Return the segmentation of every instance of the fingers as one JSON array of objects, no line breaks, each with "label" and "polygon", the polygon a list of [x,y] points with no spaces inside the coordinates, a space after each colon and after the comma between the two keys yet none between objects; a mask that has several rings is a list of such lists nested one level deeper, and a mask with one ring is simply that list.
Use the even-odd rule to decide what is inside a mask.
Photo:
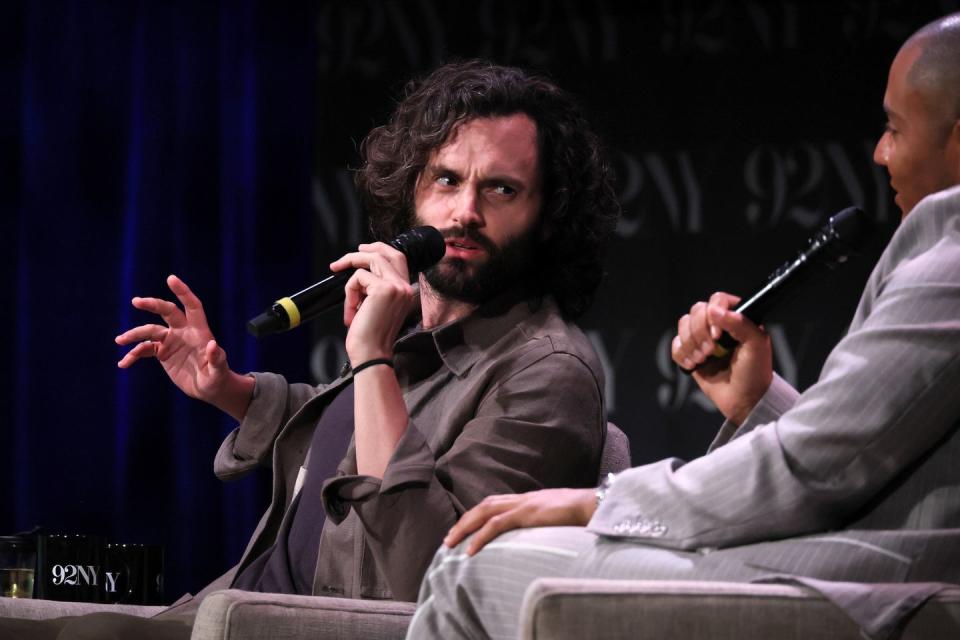
[{"label": "fingers", "polygon": [[188,325],[205,330],[209,329],[201,301],[197,297],[184,282],[174,275],[170,275],[167,279],[167,284],[183,306],[183,310],[174,303],[163,299],[151,297],[134,297],[131,302],[133,306],[139,310],[150,312],[160,316],[170,328],[180,328]]},{"label": "fingers", "polygon": [[331,263],[330,267],[332,271],[342,271],[350,268],[359,269],[369,269],[375,256],[374,253],[357,251],[348,253]]},{"label": "fingers", "polygon": [[127,368],[131,366],[141,358],[156,357],[159,350],[159,343],[151,341],[145,341],[139,343],[123,356],[123,358],[116,364],[120,368]]},{"label": "fingers", "polygon": [[369,298],[373,297],[380,301],[385,301],[389,304],[403,303],[403,310],[404,316],[409,308],[407,304],[413,295],[413,289],[407,281],[391,277],[387,278],[378,276],[364,269],[357,269],[348,280],[345,286],[344,315],[344,324],[349,327],[359,311],[361,305]]},{"label": "fingers", "polygon": [[202,324],[206,326],[207,322],[201,301],[190,289],[185,283],[176,276],[172,274],[167,278],[167,284],[170,289],[176,296],[184,308],[186,320],[189,324]]},{"label": "fingers", "polygon": [[707,303],[699,302],[692,306],[689,313],[682,316],[678,322],[678,329],[677,334],[671,346],[672,356],[675,362],[686,369],[692,369],[704,361],[712,351],[713,345],[713,338],[707,316]]},{"label": "fingers", "polygon": [[690,314],[686,314],[679,319],[678,323],[677,334],[674,338],[671,345],[671,355],[673,359],[677,364],[686,369],[693,369],[697,364],[692,360],[693,352],[693,342],[690,337]]},{"label": "fingers", "polygon": [[158,315],[171,327],[178,327],[182,326],[186,323],[186,319],[183,313],[178,306],[171,302],[157,298],[150,298],[134,297],[131,302],[133,306],[139,310],[146,311]]},{"label": "fingers", "polygon": [[363,269],[358,269],[354,273],[348,280],[345,286],[344,313],[344,324],[347,328],[351,325],[363,301],[366,297],[368,287],[372,285],[374,278],[369,272]]},{"label": "fingers", "polygon": [[503,496],[488,496],[476,506],[466,512],[454,526],[449,531],[443,542],[448,547],[454,547],[470,535],[482,527],[492,518],[514,506],[517,496],[513,495],[505,495]]},{"label": "fingers", "polygon": [[153,324],[149,324],[133,328],[115,337],[115,343],[119,345],[126,345],[142,341],[151,341],[162,342],[166,336],[169,329],[165,326]]},{"label": "fingers", "polygon": [[383,277],[394,276],[409,281],[409,273],[405,255],[396,249],[384,243],[379,242],[370,244],[360,244],[357,251],[346,254],[329,265],[332,271],[341,271],[349,268],[360,269],[365,269],[378,276]]},{"label": "fingers", "polygon": [[512,509],[492,517],[481,527],[471,539],[467,546],[466,551],[467,555],[472,556],[479,552],[488,543],[503,533],[523,526],[523,518],[519,509]]},{"label": "fingers", "polygon": [[714,351],[715,341],[719,339],[724,329],[713,321],[713,313],[722,313],[736,305],[741,298],[724,292],[716,292],[710,297],[709,302],[696,302],[687,313],[678,320],[677,334],[671,344],[671,357],[680,366],[688,370],[692,370],[705,361]]},{"label": "fingers", "polygon": [[123,356],[121,360],[117,363],[119,368],[128,368],[141,358],[157,357],[163,340],[167,335],[169,328],[162,325],[150,324],[133,328],[115,337],[115,343],[119,345],[126,345],[140,342]]},{"label": "fingers", "polygon": [[337,272],[352,268],[356,270],[345,286],[344,325],[350,327],[362,303],[372,292],[372,288],[383,282],[391,283],[396,292],[410,296],[409,275],[405,254],[385,243],[378,242],[369,244],[360,244],[357,251],[346,254],[330,264],[331,270]]},{"label": "fingers", "polygon": [[723,292],[715,292],[709,299],[709,304],[726,309],[732,309],[740,302],[741,298],[738,296]]},{"label": "fingers", "polygon": [[218,373],[226,369],[226,355],[224,349],[218,346],[217,342],[212,339],[207,344],[205,348],[205,356],[208,366],[212,371]]},{"label": "fingers", "polygon": [[752,340],[765,339],[765,334],[757,325],[741,314],[718,306],[710,306],[709,310],[710,322],[728,334],[740,343],[745,343]]},{"label": "fingers", "polygon": [[707,304],[699,301],[691,309],[688,315],[689,321],[688,335],[684,340],[693,360],[699,364],[711,351],[713,338],[707,316]]}]

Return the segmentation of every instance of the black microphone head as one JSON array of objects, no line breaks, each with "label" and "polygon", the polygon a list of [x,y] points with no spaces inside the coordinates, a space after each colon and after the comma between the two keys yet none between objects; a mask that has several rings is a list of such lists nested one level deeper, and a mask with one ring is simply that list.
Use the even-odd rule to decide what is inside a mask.
[{"label": "black microphone head", "polygon": [[739,305],[736,310],[757,323],[761,322],[768,311],[780,302],[783,296],[796,289],[799,285],[812,277],[815,273],[832,270],[847,262],[849,257],[855,254],[861,243],[872,227],[871,222],[866,214],[857,207],[849,207],[833,215],[808,241],[808,246],[795,257],[772,272],[763,286]]},{"label": "black microphone head", "polygon": [[832,269],[848,260],[850,256],[856,253],[873,228],[872,221],[862,210],[856,207],[848,207],[833,215],[814,237],[807,252],[808,257],[813,258],[823,266]]},{"label": "black microphone head", "polygon": [[829,220],[828,225],[839,239],[845,243],[851,245],[857,245],[863,238],[867,236],[872,227],[870,219],[862,210],[857,207],[848,207],[832,216]]},{"label": "black microphone head", "polygon": [[414,228],[398,236],[388,243],[406,255],[409,270],[411,274],[425,270],[437,263],[445,255],[446,247],[442,234],[435,228],[431,226],[424,226]]}]

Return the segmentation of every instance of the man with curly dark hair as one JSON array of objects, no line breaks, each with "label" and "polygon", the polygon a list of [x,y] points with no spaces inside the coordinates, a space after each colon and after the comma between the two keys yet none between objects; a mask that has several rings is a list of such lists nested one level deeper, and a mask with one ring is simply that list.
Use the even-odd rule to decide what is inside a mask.
[{"label": "man with curly dark hair", "polygon": [[[241,421],[219,452],[215,468],[222,477],[234,477],[272,459],[276,486],[285,489],[266,515],[236,573],[220,584],[257,591],[414,600],[424,572],[446,531],[462,513],[492,493],[562,486],[595,486],[606,426],[601,366],[587,338],[566,319],[584,310],[600,279],[600,252],[619,212],[600,145],[571,97],[548,81],[516,69],[475,61],[446,65],[410,86],[387,124],[372,131],[363,144],[357,180],[377,238],[384,240],[417,225],[434,225],[445,239],[445,256],[411,287],[405,255],[383,242],[364,244],[331,264],[333,271],[355,269],[345,288],[346,348],[353,371],[325,386],[292,385],[276,374],[234,374],[206,327],[192,348],[181,350],[174,335],[179,322],[157,335],[134,328],[122,341],[149,340],[149,346],[136,346],[120,364],[127,367],[140,355],[157,355],[176,381],[183,373],[169,366],[184,351],[213,369],[208,392],[195,393]],[[353,442],[335,470],[322,465],[330,431],[353,431]],[[199,304],[181,281],[170,282],[188,312]],[[137,307],[162,314],[171,312],[171,303],[139,301]],[[192,392],[193,368],[181,386]]]},{"label": "man with curly dark hair", "polygon": [[[452,274],[443,275],[446,265],[427,272],[428,283],[444,295],[478,303],[501,288],[503,279],[521,276],[530,295],[552,295],[566,317],[577,317],[588,308],[602,275],[601,252],[619,213],[608,166],[598,140],[578,108],[563,91],[546,79],[528,75],[519,69],[494,66],[478,60],[439,68],[424,81],[409,83],[404,99],[386,125],[373,130],[362,144],[364,163],[355,179],[370,217],[372,230],[381,239],[389,239],[414,225],[417,188],[435,150],[451,139],[466,122],[480,118],[493,119],[522,114],[534,124],[540,197],[539,216],[531,229],[510,246],[502,247],[503,260],[493,260],[474,274],[476,281],[450,280]],[[464,225],[465,233],[482,242],[483,237],[476,226]]]},{"label": "man with curly dark hair", "polygon": [[[124,369],[142,358],[157,358],[175,384],[188,394],[217,406],[240,422],[218,451],[214,469],[222,479],[236,478],[262,466],[273,466],[274,498],[239,564],[199,594],[228,587],[254,591],[414,601],[422,576],[449,527],[487,495],[565,486],[594,487],[606,432],[602,368],[587,338],[568,320],[586,309],[601,278],[601,251],[619,213],[601,146],[572,98],[548,80],[515,69],[474,61],[443,66],[421,81],[411,83],[388,124],[373,130],[362,146],[364,161],[356,177],[376,235],[381,241],[417,225],[433,225],[443,233],[446,255],[411,287],[405,255],[383,242],[364,244],[330,265],[336,271],[355,269],[345,288],[346,347],[352,369],[328,385],[290,384],[276,373],[235,374],[210,331],[199,299],[174,275],[167,282],[184,307],[156,298],[134,298],[134,307],[160,315],[164,323],[138,326],[117,337],[118,344],[136,344],[118,364]],[[165,625],[99,613],[69,622],[60,637],[121,628],[127,635],[188,634],[199,596],[161,613]],[[353,433],[345,454],[330,448],[334,433]],[[62,627],[61,622],[46,622],[46,631]]]}]

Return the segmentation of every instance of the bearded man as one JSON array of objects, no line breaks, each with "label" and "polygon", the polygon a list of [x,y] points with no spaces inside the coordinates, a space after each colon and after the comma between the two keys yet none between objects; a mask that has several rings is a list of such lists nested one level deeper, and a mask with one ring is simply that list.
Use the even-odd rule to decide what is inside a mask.
[{"label": "bearded man", "polygon": [[[200,303],[183,282],[172,276],[168,283],[185,308],[153,298],[135,298],[135,307],[161,315],[167,324],[135,327],[118,338],[119,344],[139,343],[118,363],[125,368],[144,357],[157,357],[175,382],[189,394],[216,405],[241,422],[219,451],[214,468],[221,477],[233,478],[272,460],[278,494],[228,584],[249,590],[415,600],[422,575],[445,534],[462,513],[490,494],[553,486],[594,484],[605,434],[602,369],[586,337],[566,320],[584,310],[600,278],[600,249],[617,213],[606,164],[593,160],[599,145],[567,94],[549,82],[514,69],[472,62],[441,67],[420,83],[411,84],[388,124],[372,131],[361,147],[365,161],[356,178],[377,236],[384,239],[418,225],[434,225],[445,237],[446,255],[411,287],[404,254],[382,242],[364,244],[331,264],[333,271],[356,269],[345,287],[346,348],[352,371],[326,386],[290,384],[276,374],[240,375],[230,370],[203,317]],[[325,446],[324,433],[352,423],[354,438],[334,477],[313,474],[309,464]]]},{"label": "bearded man", "polygon": [[[587,308],[601,279],[601,253],[619,212],[602,148],[571,96],[546,79],[516,69],[473,61],[448,65],[411,84],[387,124],[373,130],[364,142],[357,182],[376,236],[384,241],[419,224],[437,227],[445,239],[445,256],[411,286],[405,255],[384,242],[364,244],[331,264],[333,271],[355,270],[345,286],[344,318],[350,370],[329,385],[292,384],[273,373],[239,374],[231,370],[205,319],[201,302],[179,278],[170,275],[167,283],[184,308],[158,298],[133,298],[135,308],[159,315],[164,322],[134,327],[116,338],[118,345],[135,345],[118,364],[123,369],[145,358],[157,358],[175,384],[190,396],[213,404],[240,422],[218,451],[214,470],[223,480],[239,477],[261,466],[273,466],[274,496],[239,564],[193,598],[187,597],[153,621],[104,613],[37,623],[29,632],[64,638],[80,632],[150,637],[187,637],[200,598],[214,590],[230,587],[255,591],[413,601],[436,547],[460,516],[489,494],[595,484],[606,431],[602,368],[586,336],[570,322]],[[354,434],[334,473],[325,466],[332,434],[346,431]]]}]

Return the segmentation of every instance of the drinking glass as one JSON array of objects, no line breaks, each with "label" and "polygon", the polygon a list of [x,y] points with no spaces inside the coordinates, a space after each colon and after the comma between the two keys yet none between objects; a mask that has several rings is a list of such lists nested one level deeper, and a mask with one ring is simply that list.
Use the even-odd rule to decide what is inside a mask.
[{"label": "drinking glass", "polygon": [[36,545],[33,537],[21,536],[1,536],[0,541],[0,596],[15,598],[33,598],[34,581],[36,562]]}]

